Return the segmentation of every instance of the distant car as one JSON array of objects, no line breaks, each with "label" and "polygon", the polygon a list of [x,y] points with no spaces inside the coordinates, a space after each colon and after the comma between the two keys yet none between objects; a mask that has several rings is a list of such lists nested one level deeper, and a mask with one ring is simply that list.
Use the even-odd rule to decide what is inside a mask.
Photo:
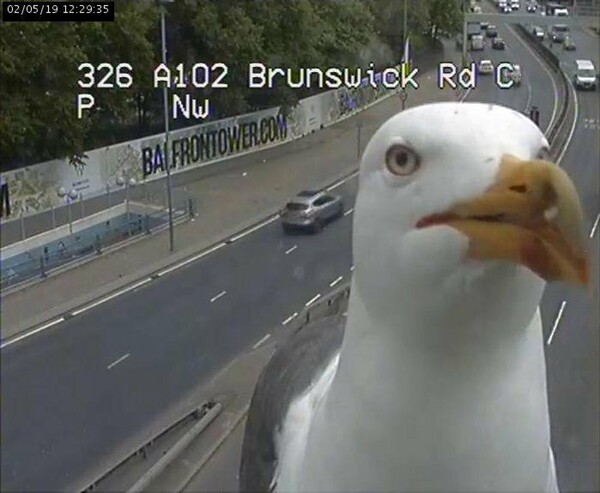
[{"label": "distant car", "polygon": [[303,191],[287,203],[280,213],[282,227],[285,232],[290,232],[296,230],[309,230],[315,233],[320,232],[326,224],[343,216],[344,208],[342,200],[339,196],[322,192],[308,191]]},{"label": "distant car", "polygon": [[481,60],[479,63],[478,68],[478,72],[481,74],[489,74],[493,73],[494,70],[494,66],[491,60]]},{"label": "distant car", "polygon": [[497,29],[495,25],[489,25],[486,31],[486,35],[488,38],[492,38],[497,36]]},{"label": "distant car", "polygon": [[597,86],[598,74],[592,61],[588,60],[575,60],[575,67],[574,82],[577,89],[588,89],[595,90]]},{"label": "distant car", "polygon": [[532,30],[532,34],[539,40],[544,40],[545,36],[544,32],[542,28],[537,26],[534,26]]},{"label": "distant car", "polygon": [[511,1],[510,5],[513,11],[514,10],[519,10],[520,8],[520,2],[518,1],[513,1],[515,0]]},{"label": "distant car", "polygon": [[512,8],[509,6],[505,6],[503,9],[503,13],[508,14],[508,13],[512,13]]},{"label": "distant car", "polygon": [[481,30],[485,30],[488,29],[489,25],[489,22],[485,21],[481,22],[480,23],[480,28]]},{"label": "distant car", "polygon": [[537,5],[535,4],[528,4],[526,7],[526,11],[529,13],[535,13],[537,10]]},{"label": "distant car", "polygon": [[506,44],[504,40],[503,39],[499,37],[495,37],[492,42],[492,49],[497,50],[503,50],[506,48]]},{"label": "distant car", "polygon": [[522,80],[522,73],[520,65],[516,64],[513,64],[513,70],[509,72],[509,76],[511,80],[512,80],[514,85],[520,85]]},{"label": "distant car", "polygon": [[569,16],[569,12],[567,8],[555,8],[554,11],[554,15],[557,16]]},{"label": "distant car", "polygon": [[574,51],[576,50],[576,46],[574,42],[570,37],[566,36],[563,43],[564,49],[568,51]]},{"label": "distant car", "polygon": [[552,25],[550,31],[550,37],[553,43],[560,43],[564,42],[564,41],[567,36],[569,32],[569,26],[562,24]]}]

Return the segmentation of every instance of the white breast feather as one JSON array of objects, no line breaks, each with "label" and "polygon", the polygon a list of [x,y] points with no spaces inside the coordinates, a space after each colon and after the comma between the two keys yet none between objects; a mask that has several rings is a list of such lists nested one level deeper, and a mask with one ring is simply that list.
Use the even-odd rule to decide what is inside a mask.
[{"label": "white breast feather", "polygon": [[278,492],[294,490],[297,483],[298,473],[301,467],[307,440],[312,420],[316,410],[329,390],[337,369],[339,360],[339,353],[331,361],[317,380],[300,396],[291,403],[281,429],[275,433],[276,454],[278,458],[278,462],[270,488]]}]

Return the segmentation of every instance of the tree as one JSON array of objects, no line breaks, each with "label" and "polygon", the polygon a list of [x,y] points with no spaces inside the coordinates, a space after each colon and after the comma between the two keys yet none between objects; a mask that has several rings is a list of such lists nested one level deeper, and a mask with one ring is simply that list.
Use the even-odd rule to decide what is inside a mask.
[{"label": "tree", "polygon": [[460,29],[461,23],[461,0],[429,0],[429,30],[430,34],[433,39],[439,39],[443,33],[451,34],[456,32]]}]

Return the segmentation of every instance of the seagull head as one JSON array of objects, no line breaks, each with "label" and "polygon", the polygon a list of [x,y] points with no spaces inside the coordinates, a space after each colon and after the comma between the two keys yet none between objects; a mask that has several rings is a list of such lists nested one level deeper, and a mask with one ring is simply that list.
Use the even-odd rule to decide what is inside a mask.
[{"label": "seagull head", "polygon": [[373,304],[426,312],[437,302],[443,307],[461,310],[467,315],[494,303],[504,309],[518,297],[520,310],[512,310],[516,317],[530,318],[539,302],[546,281],[564,281],[577,284],[588,284],[589,270],[584,244],[582,207],[574,185],[565,172],[556,164],[549,161],[549,143],[537,126],[522,114],[506,107],[481,103],[448,103],[429,104],[406,110],[392,117],[377,130],[364,151],[359,176],[359,187],[354,214],[353,245],[355,286]]}]

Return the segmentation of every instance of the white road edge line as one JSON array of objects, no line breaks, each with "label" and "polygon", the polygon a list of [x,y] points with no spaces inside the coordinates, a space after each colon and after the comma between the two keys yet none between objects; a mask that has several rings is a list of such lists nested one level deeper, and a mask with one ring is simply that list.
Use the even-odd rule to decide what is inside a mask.
[{"label": "white road edge line", "polygon": [[318,294],[315,296],[304,305],[307,306],[307,307],[313,303],[321,297],[321,294]]},{"label": "white road edge line", "polygon": [[98,300],[83,308],[78,309],[71,312],[71,316],[76,316],[102,304],[124,294],[137,288],[153,280],[150,276],[147,278],[119,291],[99,300]]},{"label": "white road edge line", "polygon": [[187,265],[225,246],[227,245],[223,242],[207,250],[176,265],[163,270],[156,275],[160,277],[164,275]]},{"label": "white road edge line", "polygon": [[344,211],[344,216],[346,216],[352,213],[353,212],[353,208],[348,209],[345,213]]},{"label": "white road edge line", "polygon": [[557,86],[552,75],[546,65],[534,51],[530,47],[527,43],[521,40],[521,39],[510,25],[506,25],[506,27],[521,43],[531,54],[534,58],[542,67],[549,77],[551,81],[553,89],[554,97],[554,102],[553,109],[551,117],[549,124],[544,133],[551,127],[556,117],[558,109],[558,105],[559,95]]},{"label": "white road edge line", "polygon": [[226,291],[224,289],[222,292],[210,299],[210,301],[211,303],[217,300],[222,297],[226,294]]},{"label": "white road edge line", "polygon": [[271,334],[266,334],[262,339],[253,345],[252,349],[256,349],[263,343],[271,337]]},{"label": "white road edge line", "polygon": [[114,361],[107,366],[107,370],[109,370],[115,366],[129,357],[130,356],[129,352],[118,359]]},{"label": "white road edge line", "polygon": [[575,105],[575,113],[571,129],[564,146],[557,160],[557,164],[560,165],[565,154],[569,147],[571,142],[578,122],[579,108],[579,104],[577,94],[573,85],[571,81],[567,77],[568,84],[573,96]]},{"label": "white road edge line", "polygon": [[296,249],[297,249],[297,245],[295,245],[289,249],[285,252],[286,255],[292,252]]},{"label": "white road edge line", "polygon": [[352,271],[354,271],[354,266],[352,265],[350,269]]},{"label": "white road edge line", "polygon": [[357,171],[347,177],[332,185],[327,188],[326,187],[326,191],[331,191],[340,186],[351,179],[352,179],[357,176],[359,172]]},{"label": "white road edge line", "polygon": [[245,232],[233,237],[228,241],[233,242],[234,242],[248,235],[269,224],[273,222],[279,218],[279,214],[275,214],[275,215],[268,219],[262,222],[250,229],[246,231]]},{"label": "white road edge line", "polygon": [[343,276],[340,276],[332,282],[330,283],[330,287],[333,287],[340,282],[343,278]]},{"label": "white road edge line", "polygon": [[22,340],[42,331],[47,329],[60,323],[64,321],[64,317],[59,317],[61,318],[56,319],[41,326],[33,330],[1,344],[0,349],[2,349]]},{"label": "white road edge line", "polygon": [[600,212],[599,212],[596,217],[595,221],[590,232],[589,237],[590,239],[593,238],[597,230],[600,220]]},{"label": "white road edge line", "polygon": [[560,308],[555,319],[551,333],[547,341],[547,345],[550,345],[557,329],[566,307],[566,301],[562,301]]},{"label": "white road edge line", "polygon": [[283,321],[282,324],[282,325],[286,325],[290,322],[296,317],[298,316],[298,313],[296,312],[290,316]]}]

